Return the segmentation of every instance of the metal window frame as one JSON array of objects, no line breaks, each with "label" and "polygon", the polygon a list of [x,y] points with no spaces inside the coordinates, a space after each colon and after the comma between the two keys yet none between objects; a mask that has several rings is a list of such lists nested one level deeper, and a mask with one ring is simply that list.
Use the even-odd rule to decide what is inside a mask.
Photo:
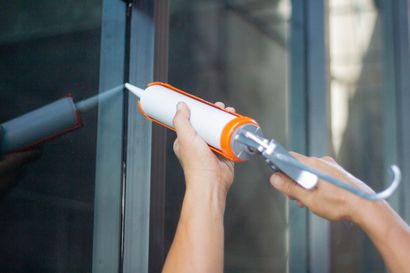
[{"label": "metal window frame", "polygon": [[410,186],[408,182],[410,175],[410,124],[406,119],[410,114],[410,110],[408,106],[410,103],[410,52],[409,16],[410,6],[408,0],[400,0],[396,1],[383,1],[382,9],[384,21],[384,48],[386,66],[384,72],[386,76],[386,84],[384,98],[386,111],[384,112],[385,126],[384,132],[385,136],[384,151],[387,156],[386,165],[394,164],[398,162],[402,172],[402,183],[398,192],[393,197],[389,199],[389,203],[397,210],[407,223],[410,223]]},{"label": "metal window frame", "polygon": [[[291,54],[290,77],[289,114],[290,146],[293,150],[307,154],[317,156],[328,154],[330,145],[328,136],[329,128],[328,93],[328,78],[327,19],[327,2],[323,0],[313,0],[301,1],[292,0],[291,34],[290,47]],[[292,273],[309,272],[325,273],[330,271],[330,225],[328,221],[324,220],[309,212],[298,208],[290,202],[289,209],[289,248],[288,271]]]},{"label": "metal window frame", "polygon": [[[164,167],[164,147],[151,151],[151,144],[164,145],[165,130],[157,128],[152,129],[150,124],[137,114],[136,101],[124,98],[99,106],[94,227],[93,272],[159,272],[164,257],[163,238],[164,226],[154,229],[155,223],[164,223],[164,203],[153,202],[163,199],[165,180],[164,175],[157,175]],[[314,155],[328,154],[328,78],[326,38],[326,1],[292,1],[292,6],[290,53],[290,94],[289,101],[290,145],[293,150]],[[157,51],[155,36],[159,41],[162,36],[156,36],[157,23],[163,30],[163,35],[167,35],[167,9],[168,1],[155,1],[162,4],[162,16],[156,17],[153,10],[154,0],[141,0],[129,9],[131,18],[129,22],[130,40],[128,61],[126,56],[127,4],[119,0],[104,0],[103,5],[100,77],[100,91],[122,83],[125,77],[137,85],[144,85],[154,79],[166,80],[167,55],[162,53],[168,49],[166,37],[162,42],[162,50]],[[410,94],[407,90],[410,86],[409,35],[408,0],[399,0],[388,7],[393,13],[385,12],[386,26],[391,32],[392,39],[385,37],[385,41],[393,41],[386,46],[386,60],[391,73],[387,75],[388,107],[397,106],[397,112],[387,111],[385,120],[398,119],[398,124],[386,123],[390,126],[387,131],[397,131],[400,150],[389,155],[387,165],[398,157],[403,171],[404,182],[409,177],[410,163],[410,125],[405,119],[409,114]],[[329,224],[290,203],[289,208],[289,272],[329,272]],[[393,202],[405,219],[410,221],[410,201],[405,198],[410,192],[410,185],[403,184],[403,193]],[[122,153],[125,144],[126,150],[133,153]],[[110,126],[109,132],[103,128]],[[124,132],[127,142],[123,142]],[[389,146],[386,140],[385,149]],[[122,122],[126,115],[126,123]],[[156,217],[156,221],[149,220]]]},{"label": "metal window frame", "polygon": [[[403,19],[403,14],[399,14],[400,12],[398,1],[386,1],[380,1],[380,12],[382,17],[383,27],[383,60],[384,64],[383,68],[384,82],[382,99],[383,97],[383,154],[385,155],[384,168],[386,171],[390,165],[398,163],[398,144],[398,131],[400,127],[398,123],[398,107],[397,99],[400,90],[403,90],[404,85],[409,84],[406,78],[402,79],[406,63],[405,60],[401,60],[399,56],[408,57],[408,48],[406,54],[405,46],[402,42],[399,34],[408,27],[399,25],[404,19],[403,25],[407,20],[407,16]],[[400,210],[400,201],[402,193],[401,191],[392,196],[388,201],[396,210]],[[386,176],[383,181],[391,180]],[[405,1],[399,1],[402,3]]]},{"label": "metal window frame", "polygon": [[[98,109],[97,152],[94,206],[94,228],[92,272],[107,273],[119,272],[121,231],[121,199],[122,189],[121,185],[122,173],[122,142],[123,130],[122,126],[123,114],[123,96],[121,93],[120,99],[100,104]],[[100,90],[102,91],[123,83],[124,78],[125,42],[125,4],[115,0],[103,0],[100,64]]]},{"label": "metal window frame", "polygon": [[[151,140],[152,136],[151,123],[145,119],[138,113],[137,100],[128,98],[128,93],[124,93],[118,101],[99,105],[98,117],[97,156],[95,202],[93,257],[93,272],[148,272],[151,165]],[[154,16],[154,0],[127,1],[115,0],[103,0],[100,71],[100,90],[105,90],[128,81],[140,86],[144,86],[153,80],[154,62],[154,35],[155,31]]]},{"label": "metal window frame", "polygon": [[[289,147],[294,151],[305,154],[307,153],[307,117],[306,113],[307,109],[307,93],[305,88],[307,75],[306,74],[306,61],[305,42],[306,38],[305,21],[305,9],[306,1],[292,0],[292,11],[290,31],[290,49],[289,98],[288,102],[289,116]],[[293,273],[299,273],[308,272],[308,211],[299,209],[294,202],[288,202],[288,215],[289,229],[288,234],[289,247],[288,272]]]}]

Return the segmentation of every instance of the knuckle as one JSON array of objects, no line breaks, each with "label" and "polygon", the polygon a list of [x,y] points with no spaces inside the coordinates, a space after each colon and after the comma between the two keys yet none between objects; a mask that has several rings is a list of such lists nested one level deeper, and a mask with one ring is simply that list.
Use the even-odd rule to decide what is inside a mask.
[{"label": "knuckle", "polygon": [[173,144],[173,148],[174,152],[177,152],[179,148],[179,143],[178,139],[176,139]]},{"label": "knuckle", "polygon": [[177,112],[174,117],[172,121],[174,125],[178,124],[178,122],[180,118],[180,114]]},{"label": "knuckle", "polygon": [[294,187],[293,183],[287,183],[286,188],[285,186],[285,191],[286,195],[288,195],[291,199],[293,195],[292,195],[294,190],[293,187]]},{"label": "knuckle", "polygon": [[236,112],[235,108],[231,107],[227,107],[226,110],[233,113],[237,113]]},{"label": "knuckle", "polygon": [[317,161],[318,159],[315,157],[308,157],[304,160],[307,165],[314,165]]},{"label": "knuckle", "polygon": [[336,162],[334,158],[330,156],[324,156],[320,159],[330,162]]},{"label": "knuckle", "polygon": [[226,105],[222,102],[218,101],[214,104],[217,106],[221,108],[224,108],[225,106]]}]

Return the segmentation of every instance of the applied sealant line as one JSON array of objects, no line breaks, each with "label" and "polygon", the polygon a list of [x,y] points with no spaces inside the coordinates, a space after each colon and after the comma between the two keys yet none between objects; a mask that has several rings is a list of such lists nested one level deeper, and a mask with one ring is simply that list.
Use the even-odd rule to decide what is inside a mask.
[{"label": "applied sealant line", "polygon": [[124,88],[124,85],[120,85],[115,87],[104,92],[78,102],[76,105],[77,109],[81,112],[85,112],[90,110],[97,106],[98,103],[103,101],[112,97]]}]

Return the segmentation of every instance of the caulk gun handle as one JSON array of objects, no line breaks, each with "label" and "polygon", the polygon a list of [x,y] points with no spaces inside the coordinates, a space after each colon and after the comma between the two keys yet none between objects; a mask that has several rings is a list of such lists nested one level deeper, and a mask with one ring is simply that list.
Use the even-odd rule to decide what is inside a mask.
[{"label": "caulk gun handle", "polygon": [[80,115],[71,97],[65,97],[40,108],[6,122],[0,125],[3,131],[2,139],[0,141],[0,154],[4,154],[12,152],[24,150],[31,147],[69,132],[82,126]]}]

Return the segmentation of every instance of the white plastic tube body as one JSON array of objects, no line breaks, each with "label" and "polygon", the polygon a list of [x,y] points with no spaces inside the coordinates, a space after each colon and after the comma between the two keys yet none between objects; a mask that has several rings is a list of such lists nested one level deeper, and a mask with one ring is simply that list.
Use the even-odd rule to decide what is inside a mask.
[{"label": "white plastic tube body", "polygon": [[185,102],[188,106],[190,108],[191,114],[190,122],[200,136],[210,145],[218,149],[221,149],[221,138],[223,130],[230,121],[236,118],[236,116],[192,98],[160,85],[154,85],[147,88],[140,98],[140,105],[145,114],[173,128],[173,121],[176,111],[176,105],[180,102]]}]

